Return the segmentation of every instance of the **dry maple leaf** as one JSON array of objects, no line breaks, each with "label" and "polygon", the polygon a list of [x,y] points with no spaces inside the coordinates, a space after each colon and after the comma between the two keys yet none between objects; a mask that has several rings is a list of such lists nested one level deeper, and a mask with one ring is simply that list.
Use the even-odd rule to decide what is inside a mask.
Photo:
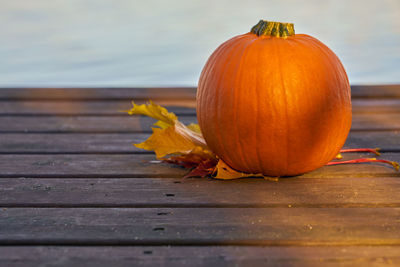
[{"label": "dry maple leaf", "polygon": [[125,112],[131,115],[145,115],[157,120],[152,129],[153,133],[146,141],[134,145],[139,148],[156,152],[155,153],[157,158],[166,162],[176,164],[186,168],[198,168],[198,172],[201,166],[209,168],[209,164],[205,165],[204,162],[214,162],[216,157],[208,148],[200,132],[200,128],[195,124],[193,124],[186,126],[180,122],[175,114],[167,111],[167,110],[151,101],[147,104],[138,105],[132,102],[133,108]]},{"label": "dry maple leaf", "polygon": [[150,101],[148,104],[137,105],[132,101],[133,107],[126,112],[131,115],[135,114],[148,116],[157,120],[157,122],[153,124],[160,128],[152,127],[153,133],[146,141],[139,144],[134,144],[136,147],[148,150],[154,151],[158,159],[161,159],[166,156],[172,154],[181,154],[185,155],[190,153],[193,151],[205,158],[215,157],[213,154],[208,148],[201,134],[195,131],[196,127],[190,126],[190,128],[179,122],[177,116],[173,113],[169,112],[164,108]]},{"label": "dry maple leaf", "polygon": [[[126,111],[129,115],[143,115],[148,116],[157,120],[152,128],[153,133],[146,141],[134,145],[139,148],[155,152],[157,158],[165,162],[175,164],[192,170],[184,177],[203,177],[210,176],[214,178],[227,180],[248,177],[261,177],[268,180],[274,181],[278,181],[278,177],[268,177],[261,174],[252,174],[239,172],[233,169],[215,155],[208,147],[202,135],[198,124],[185,125],[179,121],[176,115],[165,108],[155,104],[151,100],[148,104],[137,105],[132,101],[133,106],[130,110]],[[393,161],[381,160],[374,158],[363,158],[359,159],[342,161],[332,161],[326,165],[372,162],[378,162],[390,164],[397,170],[399,170],[399,164]],[[370,152],[379,155],[378,149],[360,148],[362,149],[342,149],[340,153],[353,152]],[[342,159],[342,155],[338,154],[336,159]]]}]

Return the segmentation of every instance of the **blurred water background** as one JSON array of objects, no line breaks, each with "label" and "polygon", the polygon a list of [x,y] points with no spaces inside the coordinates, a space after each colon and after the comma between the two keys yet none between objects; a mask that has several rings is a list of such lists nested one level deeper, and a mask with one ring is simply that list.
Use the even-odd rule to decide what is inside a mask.
[{"label": "blurred water background", "polygon": [[383,84],[400,83],[400,0],[336,0],[326,1],[316,0],[294,1],[270,0],[202,0],[198,1],[180,0],[114,0],[0,0],[0,86],[195,86],[202,68],[208,57],[219,44],[232,37],[246,32],[261,19],[295,23],[296,33],[304,33],[314,36],[330,47],[341,59],[347,71],[352,84]]}]

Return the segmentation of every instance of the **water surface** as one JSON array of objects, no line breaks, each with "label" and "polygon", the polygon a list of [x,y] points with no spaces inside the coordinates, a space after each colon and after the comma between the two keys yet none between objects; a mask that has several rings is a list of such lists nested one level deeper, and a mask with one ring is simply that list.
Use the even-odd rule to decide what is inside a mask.
[{"label": "water surface", "polygon": [[0,86],[193,86],[197,84],[198,77],[207,58],[218,45],[233,36],[247,32],[261,18],[295,23],[296,32],[309,34],[319,39],[335,51],[344,64],[352,84],[377,84],[400,83],[400,0],[371,1],[347,1],[343,0],[329,1],[312,0],[300,1],[257,0],[237,1],[212,0],[190,1],[170,0],[166,1],[98,0],[54,0],[16,1],[0,0]]}]

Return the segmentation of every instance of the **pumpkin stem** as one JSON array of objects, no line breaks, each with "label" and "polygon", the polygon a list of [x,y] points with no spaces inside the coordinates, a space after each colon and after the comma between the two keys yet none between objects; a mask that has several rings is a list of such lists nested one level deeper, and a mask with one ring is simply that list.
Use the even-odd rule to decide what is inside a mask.
[{"label": "pumpkin stem", "polygon": [[263,35],[266,36],[281,37],[285,38],[289,36],[291,36],[295,34],[294,25],[293,23],[288,23],[276,22],[261,20],[253,27],[252,26],[251,32],[259,36]]}]

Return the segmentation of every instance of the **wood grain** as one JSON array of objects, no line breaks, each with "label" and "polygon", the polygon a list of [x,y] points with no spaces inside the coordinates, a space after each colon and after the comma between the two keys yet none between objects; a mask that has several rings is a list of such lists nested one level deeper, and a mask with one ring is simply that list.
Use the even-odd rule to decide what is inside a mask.
[{"label": "wood grain", "polygon": [[352,110],[353,114],[358,113],[371,113],[369,114],[378,113],[387,113],[400,112],[400,98],[379,99],[369,98],[362,98],[358,99],[353,99],[352,102]]},{"label": "wood grain", "polygon": [[391,85],[353,85],[351,86],[351,90],[352,98],[400,98],[400,84],[393,84]]},{"label": "wood grain", "polygon": [[154,99],[194,99],[196,95],[196,88],[192,87],[173,87],[151,88],[110,88],[104,87],[102,88],[0,88],[0,100],[64,100],[68,100],[72,101],[77,100],[85,100],[89,101],[96,100],[122,100],[139,99],[143,100]]},{"label": "wood grain", "polygon": [[[196,95],[196,87],[171,87],[149,88],[120,88],[122,87],[110,88],[105,87],[101,88],[0,88],[0,100],[60,100],[110,100],[133,99],[143,99],[145,100],[149,98],[154,99],[194,99]],[[352,85],[351,88],[353,98],[400,98],[400,85]]]},{"label": "wood grain", "polygon": [[[15,133],[19,132],[24,133],[45,132],[50,133],[80,132],[103,133],[111,133],[136,132],[140,133],[147,132],[151,132],[151,126],[157,121],[149,117],[139,116],[132,116],[126,115],[125,117],[105,116],[98,117],[96,116],[49,116],[41,117],[19,116],[0,116],[0,133]],[[180,121],[186,124],[196,122],[196,117],[180,117]]]},{"label": "wood grain", "polygon": [[[36,132],[47,133],[59,133],[74,132],[78,133],[91,132],[105,133],[138,132],[150,132],[150,129],[155,120],[147,117],[139,116],[127,116],[122,117],[116,116],[103,116],[99,117],[95,116],[42,116],[38,117],[34,116],[0,116],[0,133],[32,133]],[[400,113],[368,114],[364,114],[360,113],[353,116],[352,131],[362,130],[400,130]],[[182,116],[178,119],[186,124],[198,122],[195,116]]]},{"label": "wood grain", "polygon": [[[66,101],[62,100],[54,101],[4,101],[0,103],[0,115],[21,115],[30,116],[53,115],[83,115],[100,116],[104,115],[125,116],[127,115],[123,111],[132,108],[131,99],[126,99],[124,100],[94,101]],[[159,99],[154,103],[165,107],[170,111],[178,115],[184,115],[186,114],[195,115],[195,99],[185,99],[181,100],[177,99]],[[138,100],[135,104],[142,104],[148,101]]]},{"label": "wood grain", "polygon": [[[56,101],[52,100],[42,101],[36,100],[6,101],[2,101],[0,107],[0,115],[19,115],[32,116],[55,115],[92,115],[100,116],[104,115],[125,116],[122,110],[127,110],[131,108],[131,99],[125,99],[123,100],[93,101],[81,101],[77,100],[73,101],[58,100]],[[395,112],[400,113],[400,98],[396,99],[373,99],[368,98],[364,99],[352,99],[353,113],[381,113],[386,112],[391,113]],[[168,110],[178,115],[196,115],[195,111],[196,103],[195,99],[158,99],[154,103],[167,107]],[[135,101],[138,104],[142,104],[148,101],[139,100]]]},{"label": "wood grain", "polygon": [[[400,245],[400,208],[197,208],[72,208],[8,208],[0,210],[0,245],[16,244],[25,245],[61,245],[72,244],[93,245],[97,244],[110,245],[124,244],[129,245],[286,245]],[[161,217],[159,213],[169,213]]]},{"label": "wood grain", "polygon": [[11,153],[56,153],[60,154],[77,153],[121,153],[150,153],[152,152],[134,147],[131,143],[140,143],[147,139],[151,134],[140,133],[95,134],[67,133],[42,134],[32,133],[17,133],[19,134],[2,133],[0,141],[0,153],[4,154]]},{"label": "wood grain", "polygon": [[[64,154],[73,153],[77,154],[82,153],[90,154],[97,153],[111,153],[115,154],[134,153],[152,153],[135,147],[131,143],[140,143],[150,136],[150,134],[138,133],[93,134],[69,133],[45,134],[37,133],[2,133],[0,141],[0,154],[15,153],[27,154],[32,153],[45,153]],[[400,131],[375,131],[360,132],[354,131],[350,133],[344,148],[380,147],[383,152],[400,152]]]},{"label": "wood grain", "polygon": [[251,178],[229,181],[195,178],[188,179],[174,178],[156,178],[104,179],[94,178],[90,179],[58,178],[49,179],[13,178],[0,178],[0,207],[197,207],[291,207],[400,207],[400,177],[349,178],[351,177],[333,179],[319,178],[282,178],[279,182],[273,182]]},{"label": "wood grain", "polygon": [[204,266],[367,266],[400,265],[400,248],[396,246],[366,246],[306,247],[292,246],[288,247],[276,246],[265,247],[243,246],[192,246],[188,247],[180,246],[127,246],[123,247],[107,246],[88,247],[76,246],[2,246],[0,250],[0,265],[5,266],[85,266],[89,267],[108,266],[120,267],[125,266]]},{"label": "wood grain", "polygon": [[[90,178],[126,178],[159,177],[183,177],[188,171],[179,167],[157,161],[155,161],[155,155],[132,154],[134,155],[104,155],[100,154],[84,155],[79,154],[75,155],[46,155],[36,154],[28,155],[10,154],[0,155],[0,177],[8,178],[17,177],[26,177],[59,178],[65,177]],[[330,177],[374,177],[381,176],[400,177],[400,173],[395,171],[390,165],[376,163],[374,164],[352,164],[344,165],[326,166],[301,176],[310,178],[317,177],[321,178]],[[384,159],[400,162],[400,153],[384,153]],[[346,154],[343,159],[357,158],[367,156],[360,154]]]}]

